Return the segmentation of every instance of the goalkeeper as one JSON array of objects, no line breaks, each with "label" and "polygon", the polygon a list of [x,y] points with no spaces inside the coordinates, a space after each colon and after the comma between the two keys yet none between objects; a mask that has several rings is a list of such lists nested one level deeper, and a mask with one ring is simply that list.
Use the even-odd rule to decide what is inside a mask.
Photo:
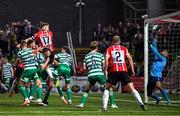
[{"label": "goalkeeper", "polygon": [[148,82],[147,88],[148,92],[148,96],[152,97],[153,98],[157,101],[156,103],[158,104],[161,98],[155,93],[153,91],[156,89],[160,91],[162,95],[164,100],[165,100],[167,104],[170,104],[170,99],[167,92],[165,90],[162,86],[161,84],[163,80],[162,74],[163,70],[166,65],[167,62],[168,52],[167,50],[162,50],[162,52],[160,53],[158,52],[157,47],[157,39],[156,39],[158,31],[159,31],[160,27],[157,25],[156,24],[153,28],[153,33],[152,38],[153,38],[151,46],[150,46],[153,53],[153,58],[154,56],[153,62],[151,66],[150,72],[150,76]]}]

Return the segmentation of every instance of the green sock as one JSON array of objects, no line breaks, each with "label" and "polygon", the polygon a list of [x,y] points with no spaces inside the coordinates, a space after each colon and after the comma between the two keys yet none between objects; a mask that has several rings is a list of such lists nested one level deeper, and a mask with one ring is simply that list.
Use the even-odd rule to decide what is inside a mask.
[{"label": "green sock", "polygon": [[72,98],[72,92],[70,88],[68,88],[66,94],[67,92],[67,96],[68,100],[71,100]]},{"label": "green sock", "polygon": [[41,99],[42,97],[42,88],[37,87],[37,99]]},{"label": "green sock", "polygon": [[110,101],[111,104],[115,104],[115,99],[114,94],[112,89],[111,87],[109,91],[110,97],[109,95]]},{"label": "green sock", "polygon": [[26,92],[29,99],[30,96],[30,86],[27,86],[26,88]]},{"label": "green sock", "polygon": [[63,92],[61,87],[57,87],[58,92],[61,97],[63,96]]},{"label": "green sock", "polygon": [[43,101],[46,101],[46,103],[50,95],[50,91],[49,89],[46,93],[46,94]]},{"label": "green sock", "polygon": [[88,94],[87,92],[84,92],[82,97],[81,100],[81,104],[85,105],[83,104],[85,104],[87,100]]},{"label": "green sock", "polygon": [[30,96],[34,96],[34,95],[37,90],[37,85],[36,84],[32,86],[34,87],[31,89]]},{"label": "green sock", "polygon": [[19,86],[19,89],[24,98],[24,99],[28,98],[25,87],[23,86]]}]

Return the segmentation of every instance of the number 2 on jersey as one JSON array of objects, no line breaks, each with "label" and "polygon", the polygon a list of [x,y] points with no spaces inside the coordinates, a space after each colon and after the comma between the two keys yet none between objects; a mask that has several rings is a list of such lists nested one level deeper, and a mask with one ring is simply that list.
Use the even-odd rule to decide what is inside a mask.
[{"label": "number 2 on jersey", "polygon": [[116,63],[124,63],[124,52],[122,51],[112,51],[111,55],[112,53],[113,62]]}]

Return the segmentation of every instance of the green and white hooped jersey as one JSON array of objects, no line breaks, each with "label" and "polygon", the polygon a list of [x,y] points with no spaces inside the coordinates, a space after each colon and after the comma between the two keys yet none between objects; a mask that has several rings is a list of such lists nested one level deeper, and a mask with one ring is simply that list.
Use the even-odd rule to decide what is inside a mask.
[{"label": "green and white hooped jersey", "polygon": [[43,66],[41,65],[45,62],[45,58],[44,54],[40,53],[38,53],[35,57],[36,66],[41,67],[39,66]]},{"label": "green and white hooped jersey", "polygon": [[85,56],[84,60],[84,64],[87,66],[88,72],[88,77],[94,76],[97,75],[104,75],[104,73],[102,69],[103,61],[104,63],[104,58],[103,54],[96,52],[93,51],[89,53]]},{"label": "green and white hooped jersey", "polygon": [[69,66],[71,65],[72,61],[71,55],[67,53],[59,53],[55,55],[55,59],[58,59],[59,60],[59,64],[65,64]]},{"label": "green and white hooped jersey", "polygon": [[12,74],[11,70],[12,72],[11,68],[12,70],[12,65],[9,63],[5,63],[7,64],[3,64],[3,71],[2,69],[3,73],[3,77],[6,78],[12,78]]},{"label": "green and white hooped jersey", "polygon": [[31,69],[36,69],[37,68],[35,64],[35,61],[33,51],[31,48],[24,48],[26,49],[21,49],[23,50],[19,51],[17,55],[19,59],[20,58],[21,59],[24,65],[24,70]]}]

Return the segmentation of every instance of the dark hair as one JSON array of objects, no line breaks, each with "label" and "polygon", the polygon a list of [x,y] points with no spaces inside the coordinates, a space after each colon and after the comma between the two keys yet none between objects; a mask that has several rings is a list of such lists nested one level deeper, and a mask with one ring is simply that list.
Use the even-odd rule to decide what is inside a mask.
[{"label": "dark hair", "polygon": [[27,44],[27,42],[23,40],[20,42],[20,46],[21,48],[26,46]]},{"label": "dark hair", "polygon": [[50,49],[45,47],[44,49],[43,47],[43,52],[50,51]]},{"label": "dark hair", "polygon": [[33,40],[29,40],[27,43],[27,45],[29,45],[33,43],[34,41]]},{"label": "dark hair", "polygon": [[99,45],[97,41],[92,41],[90,44],[90,48],[94,50],[95,49],[99,46]]},{"label": "dark hair", "polygon": [[64,49],[68,54],[70,52],[68,46],[63,46],[62,49]]}]

